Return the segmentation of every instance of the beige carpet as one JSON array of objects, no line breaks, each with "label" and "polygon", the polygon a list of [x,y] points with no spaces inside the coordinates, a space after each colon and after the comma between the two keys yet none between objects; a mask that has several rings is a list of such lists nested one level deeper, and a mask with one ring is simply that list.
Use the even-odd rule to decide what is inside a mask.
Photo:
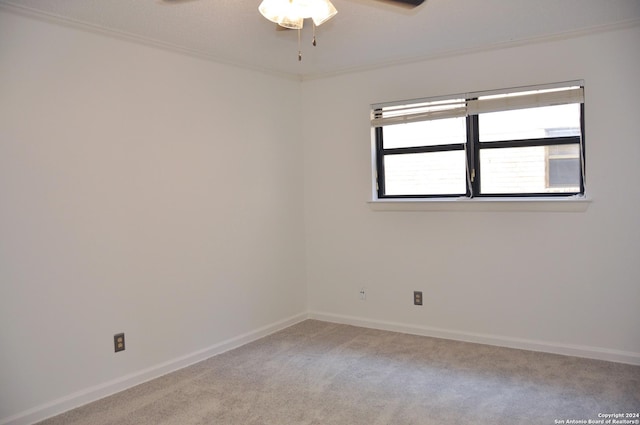
[{"label": "beige carpet", "polygon": [[308,320],[270,336],[142,385],[71,411],[40,423],[45,425],[168,424],[257,424],[287,425],[292,424],[343,425],[416,424],[554,424],[558,421],[598,419],[598,413],[640,412],[640,367],[607,362],[451,341]]}]

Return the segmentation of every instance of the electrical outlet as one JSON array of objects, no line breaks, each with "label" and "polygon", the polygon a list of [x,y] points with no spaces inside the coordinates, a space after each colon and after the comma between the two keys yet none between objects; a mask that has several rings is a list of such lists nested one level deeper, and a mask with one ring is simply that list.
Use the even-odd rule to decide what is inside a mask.
[{"label": "electrical outlet", "polygon": [[114,336],[114,349],[116,353],[120,351],[124,351],[125,349],[125,335],[124,333],[120,333],[115,335]]},{"label": "electrical outlet", "polygon": [[422,306],[423,304],[423,296],[422,291],[414,291],[414,305]]},{"label": "electrical outlet", "polygon": [[360,300],[365,301],[366,301],[366,290],[365,288],[361,288],[360,293],[359,291]]}]

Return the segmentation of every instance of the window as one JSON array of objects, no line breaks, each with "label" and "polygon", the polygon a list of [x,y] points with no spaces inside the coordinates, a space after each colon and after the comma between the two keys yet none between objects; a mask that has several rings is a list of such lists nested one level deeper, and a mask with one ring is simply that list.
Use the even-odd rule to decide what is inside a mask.
[{"label": "window", "polygon": [[584,193],[584,127],[583,122],[584,99],[582,81],[552,85],[425,99],[372,105],[372,125],[375,142],[376,191],[378,198],[480,197],[569,196]]}]

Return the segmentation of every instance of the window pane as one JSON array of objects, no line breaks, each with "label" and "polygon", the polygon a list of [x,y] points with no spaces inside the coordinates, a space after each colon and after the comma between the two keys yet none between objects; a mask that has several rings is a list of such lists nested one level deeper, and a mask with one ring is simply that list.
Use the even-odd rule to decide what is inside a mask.
[{"label": "window pane", "polygon": [[580,168],[579,158],[569,159],[555,159],[549,158],[548,181],[549,187],[566,187],[578,189],[580,184],[579,166]]},{"label": "window pane", "polygon": [[575,104],[563,105],[523,109],[481,114],[479,116],[479,134],[481,142],[508,140],[517,140],[543,138],[551,137],[580,136],[580,104]]},{"label": "window pane", "polygon": [[392,155],[388,155],[384,157],[385,175],[385,195],[445,195],[458,194],[462,195],[466,193],[466,179],[465,156],[464,149],[455,151]]},{"label": "window pane", "polygon": [[[480,154],[481,182],[481,194],[534,193],[576,193],[580,191],[580,177],[579,144],[563,146],[560,150],[558,146],[544,147],[546,146],[516,148],[481,149]],[[566,154],[553,157],[554,148]]]},{"label": "window pane", "polygon": [[578,191],[580,186],[580,170],[579,145],[574,144],[570,145],[547,146],[548,164],[548,187],[565,187],[572,188]]},{"label": "window pane", "polygon": [[422,146],[429,146],[462,143],[466,142],[466,123],[465,118],[450,118],[404,124],[391,125],[383,127],[383,144],[385,149]]}]

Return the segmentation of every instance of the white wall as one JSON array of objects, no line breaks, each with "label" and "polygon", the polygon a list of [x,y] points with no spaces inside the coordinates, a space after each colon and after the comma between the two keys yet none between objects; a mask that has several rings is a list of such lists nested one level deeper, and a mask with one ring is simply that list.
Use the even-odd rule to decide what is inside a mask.
[{"label": "white wall", "polygon": [[[298,82],[229,67],[0,11],[0,422],[28,420],[23,416],[77,398],[79,393],[288,319],[306,311],[303,246],[302,148],[295,126],[282,133],[279,128],[297,123],[300,91]],[[124,353],[113,354],[113,334],[125,331],[128,345]]]},{"label": "white wall", "polygon": [[[640,193],[632,188],[640,152],[634,103],[640,96],[636,75],[640,60],[638,28],[386,68],[300,83],[187,57],[0,11],[0,422],[20,423],[82,400],[80,395],[166,364],[189,355],[294,319],[309,310],[326,318],[442,330],[452,336],[491,335],[499,342],[514,339],[580,347],[639,358],[640,242]],[[369,103],[576,79],[585,79],[588,191],[594,201],[585,212],[373,212],[367,204],[371,193]],[[112,334],[123,331],[127,337],[127,351],[113,354]],[[283,133],[278,130],[302,112],[302,125]],[[424,290],[425,306],[411,305],[412,290]],[[367,301],[358,300],[359,288],[367,287]]]},{"label": "white wall", "polygon": [[[640,28],[635,27],[610,32],[457,56],[310,81],[303,85],[303,110],[307,111],[305,136],[305,213],[309,307],[315,317],[383,327],[415,330],[433,334],[566,352],[573,347],[578,354],[617,358],[640,363],[640,221],[640,192],[636,187],[640,154],[637,108],[640,91],[638,83]],[[587,191],[593,201],[586,212],[429,211],[423,212],[373,212],[366,202],[371,198],[371,160],[368,118],[370,103],[575,80],[585,80]],[[424,307],[412,306],[413,290],[424,290]],[[359,301],[359,288],[366,287],[367,301]]]}]

